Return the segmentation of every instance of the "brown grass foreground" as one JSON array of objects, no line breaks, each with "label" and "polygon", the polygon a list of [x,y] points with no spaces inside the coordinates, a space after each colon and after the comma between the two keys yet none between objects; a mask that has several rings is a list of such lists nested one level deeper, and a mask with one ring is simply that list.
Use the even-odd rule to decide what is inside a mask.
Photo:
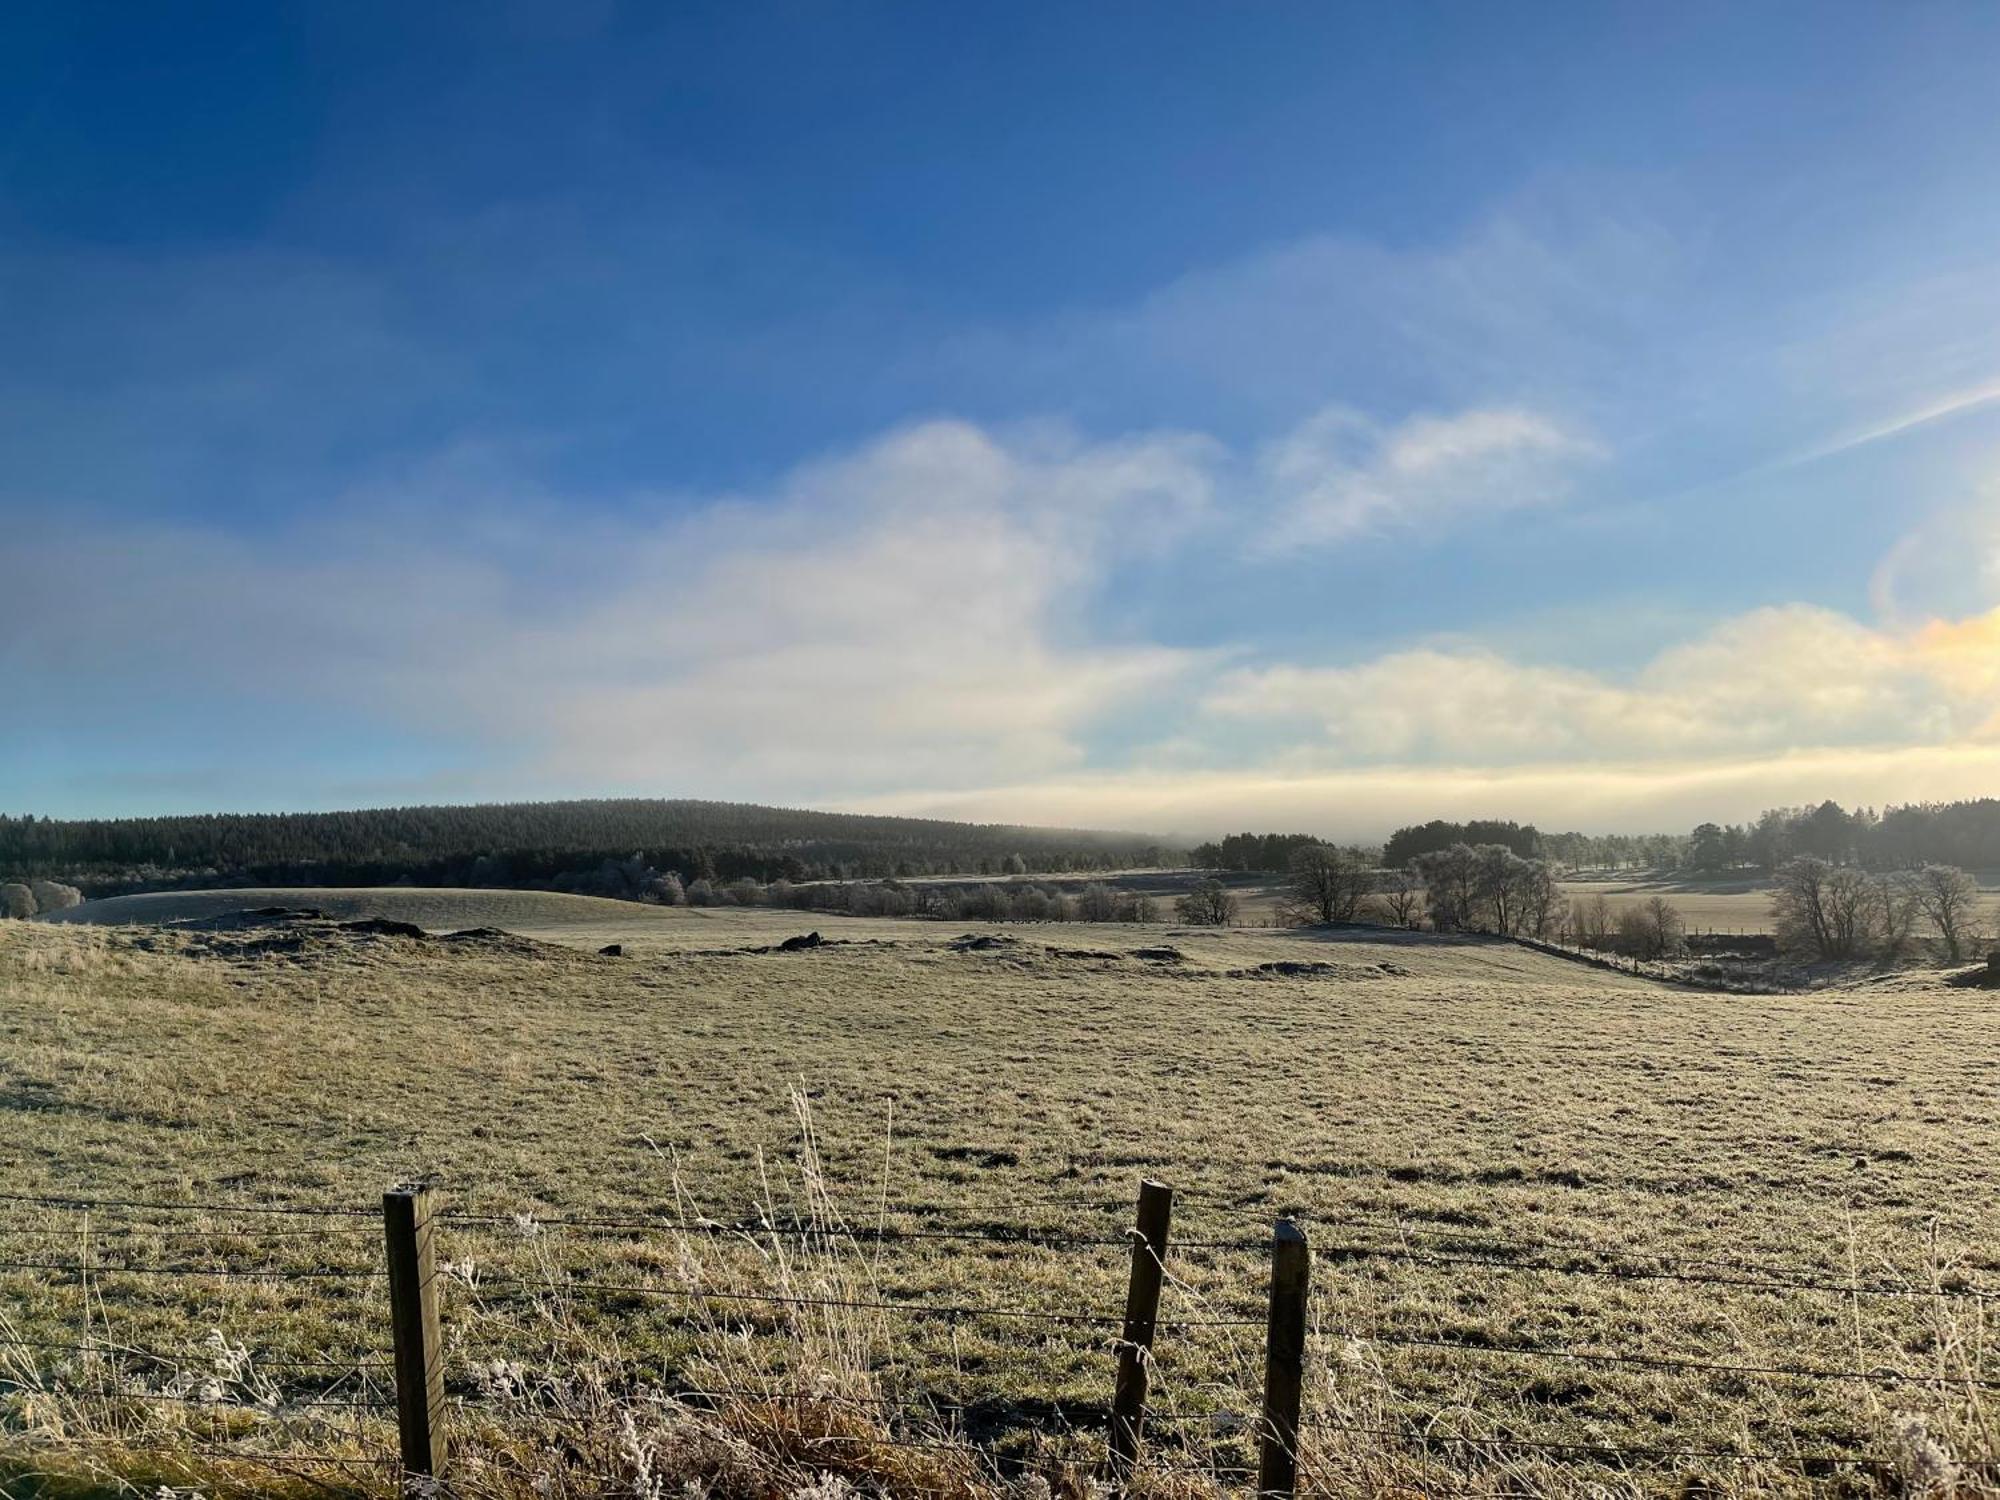
[{"label": "brown grass foreground", "polygon": [[385,1342],[376,1200],[392,1180],[435,1179],[453,1204],[446,1307],[457,1494],[1084,1494],[1100,1451],[1115,1328],[1003,1313],[1116,1320],[1132,1191],[1142,1173],[1176,1184],[1178,1242],[1161,1336],[1147,1494],[1240,1489],[1261,1362],[1261,1237],[1277,1213],[1303,1216],[1317,1245],[1306,1467],[1312,1489],[1333,1494],[1994,1494],[1973,1461],[1998,1451],[1983,1317],[2000,1262],[1993,997],[1912,977],[1803,998],[1693,996],[1475,941],[1336,941],[1279,933],[1173,933],[1180,962],[1135,958],[1132,929],[1013,928],[982,950],[921,924],[821,923],[851,946],[762,954],[782,918],[747,912],[652,927],[619,959],[497,936],[445,941],[266,926],[226,932],[0,926],[0,1191],[182,1204],[353,1206],[346,1218],[4,1204],[5,1440],[17,1492],[82,1493],[164,1484],[252,1494],[386,1490]]}]

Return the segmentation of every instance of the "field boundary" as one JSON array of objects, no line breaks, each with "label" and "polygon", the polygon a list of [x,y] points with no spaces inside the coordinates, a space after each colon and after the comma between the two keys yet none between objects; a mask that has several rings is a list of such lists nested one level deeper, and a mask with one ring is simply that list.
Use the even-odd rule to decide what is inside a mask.
[{"label": "field boundary", "polygon": [[[1519,1451],[1622,1465],[1688,1460],[1797,1467],[1810,1474],[1846,1469],[1895,1470],[1898,1458],[1885,1452],[1553,1441],[1503,1431],[1460,1433],[1415,1426],[1339,1422],[1302,1416],[1300,1394],[1308,1342],[1420,1350],[1459,1360],[1625,1366],[1689,1376],[2000,1391],[2000,1380],[1983,1374],[1712,1359],[1691,1351],[1471,1339],[1419,1328],[1342,1326],[1337,1309],[1310,1294],[1311,1266],[1390,1259],[1466,1274],[1527,1274],[1674,1282],[1841,1299],[1931,1299],[1980,1305],[2000,1301],[2000,1288],[1967,1281],[1921,1285],[1826,1276],[1758,1261],[1694,1258],[1488,1234],[1363,1215],[1318,1228],[1280,1217],[1268,1235],[1174,1239],[1174,1189],[1152,1180],[1141,1184],[1133,1227],[1118,1237],[1004,1223],[863,1229],[645,1214],[534,1218],[457,1212],[427,1187],[392,1189],[378,1210],[349,1205],[204,1203],[0,1193],[0,1201],[100,1214],[251,1216],[309,1224],[291,1233],[383,1236],[383,1270],[308,1271],[228,1264],[38,1259],[0,1260],[0,1268],[96,1283],[126,1275],[180,1278],[259,1277],[281,1281],[388,1280],[389,1346],[346,1360],[257,1360],[258,1367],[303,1378],[273,1403],[278,1411],[334,1409],[394,1422],[398,1452],[364,1459],[297,1450],[273,1454],[214,1448],[181,1451],[280,1467],[355,1466],[434,1482],[448,1473],[450,1427],[483,1404],[479,1397],[447,1393],[449,1363],[441,1333],[459,1282],[438,1247],[455,1229],[515,1225],[585,1236],[651,1234],[744,1236],[804,1246],[938,1241],[1072,1253],[1128,1249],[1131,1273],[1124,1308],[1041,1307],[889,1297],[801,1296],[583,1274],[482,1277],[475,1283],[482,1313],[511,1299],[664,1299],[691,1309],[715,1306],[821,1312],[837,1309],[952,1322],[992,1319],[1038,1327],[1103,1330],[1115,1362],[1103,1412],[1071,1414],[1102,1430],[1104,1472],[1117,1482],[1144,1458],[1147,1432],[1241,1416],[1257,1437],[1259,1494],[1293,1495],[1302,1434],[1340,1432],[1421,1449]],[[1156,1357],[1175,1335],[1197,1329],[1264,1330],[1264,1380],[1256,1413],[1188,1414],[1152,1409],[1147,1392]],[[1269,1296],[1263,1316],[1162,1316],[1162,1292],[1174,1288],[1173,1259],[1180,1254],[1244,1259],[1246,1288],[1261,1284]],[[904,1409],[947,1422],[974,1404],[844,1397],[765,1384],[747,1387],[690,1386],[663,1394],[675,1402],[849,1403],[891,1418]],[[185,1357],[88,1338],[36,1341],[0,1327],[0,1347],[121,1360],[171,1372]],[[130,1399],[228,1407],[234,1403],[167,1383],[167,1388],[126,1393]],[[889,1434],[877,1440],[927,1449],[962,1447]],[[1963,1467],[2000,1477],[2000,1459],[1987,1455]],[[219,1239],[230,1231],[189,1230],[187,1237]]]}]

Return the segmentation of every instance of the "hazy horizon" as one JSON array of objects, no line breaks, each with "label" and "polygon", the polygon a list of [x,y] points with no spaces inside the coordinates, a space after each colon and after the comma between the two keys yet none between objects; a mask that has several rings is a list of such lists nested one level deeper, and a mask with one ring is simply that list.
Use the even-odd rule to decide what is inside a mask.
[{"label": "hazy horizon", "polygon": [[649,795],[1206,836],[1253,826],[1368,840],[1426,818],[1502,817],[1591,833],[1673,831],[1827,797],[1851,807],[2000,794],[2000,130],[1989,109],[2000,9],[1946,6],[1398,8],[639,9],[521,2],[496,7],[220,6],[189,15],[28,4],[0,27],[0,322],[16,355],[0,373],[1,810],[66,817]]}]

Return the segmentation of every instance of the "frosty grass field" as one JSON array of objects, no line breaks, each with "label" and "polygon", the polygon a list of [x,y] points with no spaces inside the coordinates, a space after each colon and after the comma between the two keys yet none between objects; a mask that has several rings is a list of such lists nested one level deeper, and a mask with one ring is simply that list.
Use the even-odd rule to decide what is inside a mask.
[{"label": "frosty grass field", "polygon": [[[1484,940],[1062,925],[974,929],[760,911],[662,909],[523,893],[287,892],[330,920],[186,926],[9,924],[0,929],[0,1170],[8,1462],[87,1489],[105,1479],[248,1486],[230,1451],[378,1458],[395,1447],[377,1370],[315,1374],[284,1363],[372,1364],[388,1345],[374,1207],[392,1182],[430,1179],[453,1210],[444,1303],[456,1449],[467,1491],[585,1493],[583,1474],[645,1466],[649,1443],[728,1490],[816,1475],[963,1495],[1080,1484],[1101,1445],[1127,1254],[1120,1241],[1142,1176],[1178,1190],[1167,1298],[1146,1486],[1181,1494],[1241,1482],[1262,1368],[1263,1244],[1277,1215],[1300,1218],[1316,1246],[1304,1469],[1318,1493],[1892,1493],[1925,1464],[1995,1451],[1982,1301],[1958,1293],[2000,1284],[2000,1072],[1990,995],[1918,973],[1798,998],[1680,992]],[[279,894],[242,892],[81,911],[126,920],[213,916]],[[373,912],[433,929],[508,928],[450,940],[343,930],[334,921]],[[380,1469],[313,1470],[299,1492],[381,1488]],[[34,1197],[213,1205],[198,1212],[54,1206]],[[334,1206],[345,1220],[229,1212],[242,1205]],[[694,1418],[667,1397],[690,1389],[740,1393]],[[808,952],[760,951],[812,925],[833,942]],[[152,1362],[46,1346],[152,1351]]]}]

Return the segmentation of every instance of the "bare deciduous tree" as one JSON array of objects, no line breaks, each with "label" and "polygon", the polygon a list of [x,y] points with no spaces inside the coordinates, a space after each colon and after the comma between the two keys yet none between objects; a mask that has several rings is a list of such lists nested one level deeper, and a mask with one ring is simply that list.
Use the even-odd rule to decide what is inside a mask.
[{"label": "bare deciduous tree", "polygon": [[1314,843],[1300,848],[1293,853],[1288,882],[1292,907],[1301,921],[1323,925],[1354,922],[1374,880],[1371,863],[1356,851]]},{"label": "bare deciduous tree", "polygon": [[1415,877],[1407,872],[1395,872],[1389,876],[1376,898],[1383,912],[1391,923],[1400,928],[1409,929],[1417,927],[1423,904],[1422,886]]},{"label": "bare deciduous tree", "polygon": [[1580,898],[1572,902],[1570,920],[1573,938],[1581,947],[1602,948],[1608,946],[1617,924],[1615,911],[1607,897],[1601,891],[1588,898]]},{"label": "bare deciduous tree", "polygon": [[1463,843],[1416,856],[1411,862],[1411,869],[1423,885],[1427,910],[1433,928],[1439,932],[1475,928],[1478,918],[1475,851]]},{"label": "bare deciduous tree", "polygon": [[23,919],[31,918],[36,914],[37,908],[30,886],[20,883],[0,884],[0,917]]},{"label": "bare deciduous tree", "polygon": [[1643,958],[1660,958],[1679,950],[1685,942],[1685,923],[1679,910],[1663,897],[1656,895],[1644,902],[1626,909],[1619,914],[1617,923],[1621,946],[1634,955]]},{"label": "bare deciduous tree", "polygon": [[1526,868],[1520,872],[1522,929],[1536,938],[1551,938],[1560,926],[1562,907],[1562,892],[1551,866],[1546,860],[1525,861]]},{"label": "bare deciduous tree", "polygon": [[1945,945],[1949,962],[1956,963],[1963,961],[1965,949],[1978,940],[1979,890],[1975,878],[1964,870],[1941,864],[1928,864],[1910,874],[1910,892],[1916,908],[1935,930]]},{"label": "bare deciduous tree", "polygon": [[1826,960],[1846,959],[1867,952],[1880,934],[1884,913],[1881,886],[1863,870],[1839,865],[1811,854],[1789,860],[1776,872],[1773,914],[1779,943],[1787,949],[1809,951]]},{"label": "bare deciduous tree", "polygon": [[1177,900],[1176,909],[1180,921],[1192,925],[1224,926],[1235,923],[1239,909],[1237,898],[1219,880],[1207,879]]},{"label": "bare deciduous tree", "polygon": [[1115,893],[1107,886],[1100,882],[1093,882],[1086,885],[1077,898],[1077,913],[1080,919],[1087,922],[1112,922],[1118,920],[1118,905]]}]

